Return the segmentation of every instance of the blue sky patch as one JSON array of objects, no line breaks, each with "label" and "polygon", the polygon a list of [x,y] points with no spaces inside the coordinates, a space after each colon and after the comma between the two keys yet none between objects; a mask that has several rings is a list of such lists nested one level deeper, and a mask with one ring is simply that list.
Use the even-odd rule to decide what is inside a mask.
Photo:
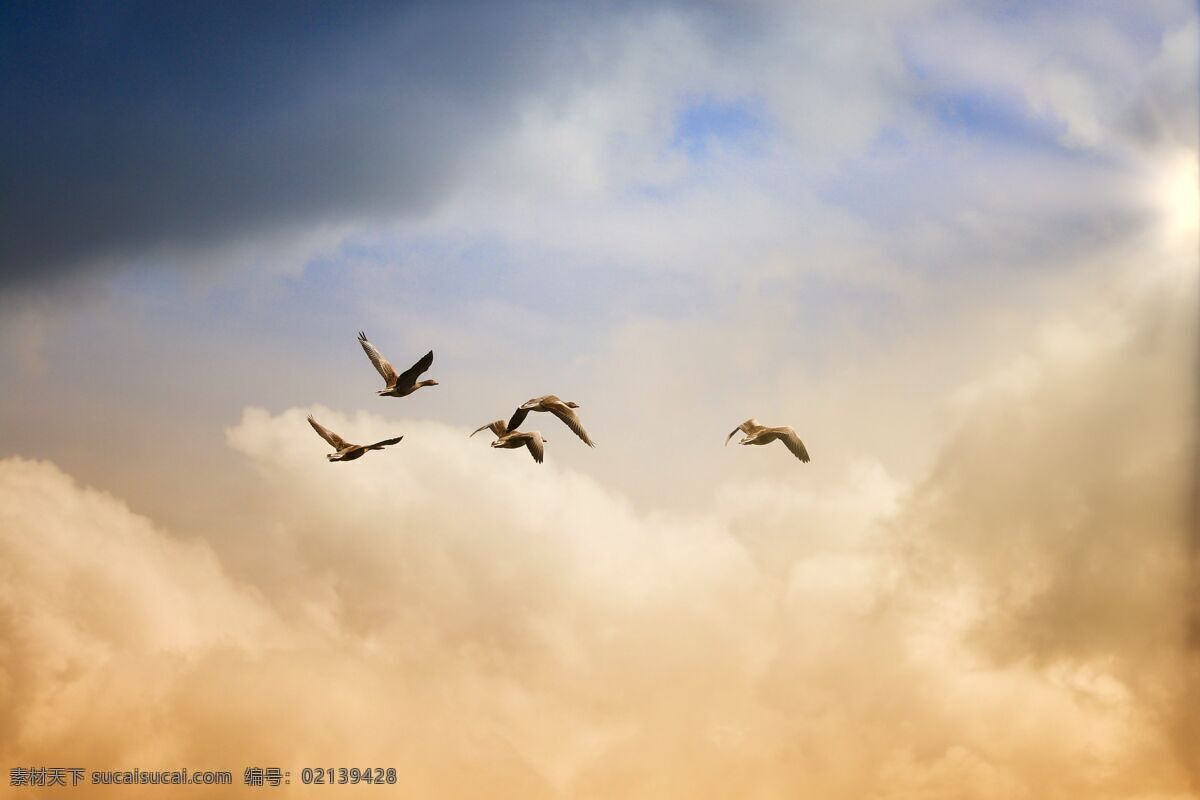
[{"label": "blue sky patch", "polygon": [[748,147],[765,132],[765,126],[757,103],[745,100],[721,102],[705,97],[686,104],[677,116],[674,134],[670,145],[687,153],[690,158],[697,159],[705,157],[711,144],[715,142],[742,147]]}]

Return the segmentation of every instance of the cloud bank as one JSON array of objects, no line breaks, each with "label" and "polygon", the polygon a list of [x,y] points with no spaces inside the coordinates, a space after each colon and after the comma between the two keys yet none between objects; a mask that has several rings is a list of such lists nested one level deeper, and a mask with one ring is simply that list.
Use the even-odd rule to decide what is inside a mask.
[{"label": "cloud bank", "polygon": [[507,130],[511,104],[542,85],[545,43],[573,25],[570,12],[535,3],[508,5],[469,3],[436,9],[409,4],[311,4],[302,9],[278,4],[182,9],[141,2],[112,7],[18,3],[5,6],[0,23],[5,53],[5,119],[0,171],[5,177],[0,280],[7,284],[44,284],[66,274],[144,260],[178,259],[189,252],[222,250],[242,241],[297,239],[317,228],[336,231],[346,224],[426,212],[457,183],[462,154]]},{"label": "cloud bank", "polygon": [[[138,264],[299,264],[406,222],[431,221],[523,241],[548,236],[607,250],[616,259],[663,260],[662,243],[701,233],[746,208],[740,249],[759,238],[753,220],[776,200],[795,201],[795,185],[827,181],[866,158],[888,183],[890,147],[907,152],[933,187],[950,181],[920,164],[926,150],[945,154],[960,134],[1057,155],[1055,148],[1102,154],[1118,163],[1167,145],[1190,147],[1195,120],[1195,11],[1183,2],[1145,4],[1134,14],[1117,5],[990,11],[985,5],[912,2],[846,10],[826,4],[567,4],[529,2],[440,5],[362,3],[179,9],[144,2],[119,5],[11,3],[0,12],[0,48],[6,53],[0,143],[0,285],[38,288]],[[667,197],[688,201],[687,214],[668,215],[657,253],[623,245],[631,226]],[[704,256],[712,244],[681,250],[685,260]],[[573,220],[596,215],[592,228]]]},{"label": "cloud bank", "polygon": [[836,488],[815,490],[792,467],[770,478],[725,482],[691,511],[636,510],[622,495],[573,470],[493,450],[439,423],[319,411],[320,418],[350,437],[405,432],[397,452],[351,465],[328,465],[299,408],[276,414],[250,408],[227,434],[229,446],[253,465],[258,495],[249,526],[232,531],[216,509],[205,541],[177,538],[109,496],[81,486],[50,463],[10,458],[0,462],[0,685],[4,764],[77,763],[96,768],[187,764],[199,769],[346,764],[395,766],[403,793],[442,797],[975,797],[1195,798],[1200,778],[1194,743],[1195,645],[1186,636],[1192,439],[1194,345],[1189,333],[1196,298],[1170,270],[1129,280],[1100,301],[1045,321],[1005,360],[961,387],[948,410],[957,423],[926,476],[907,484],[865,459]]}]

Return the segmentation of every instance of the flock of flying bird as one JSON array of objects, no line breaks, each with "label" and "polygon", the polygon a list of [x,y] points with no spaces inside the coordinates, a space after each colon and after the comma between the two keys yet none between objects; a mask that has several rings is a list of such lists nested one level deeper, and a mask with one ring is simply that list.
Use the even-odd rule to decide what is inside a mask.
[{"label": "flock of flying bird", "polygon": [[[575,410],[580,405],[570,401],[563,401],[555,395],[544,395],[532,399],[518,407],[507,422],[499,419],[479,427],[470,436],[488,428],[497,438],[489,445],[493,448],[512,449],[527,448],[535,461],[541,464],[544,458],[544,446],[547,441],[539,431],[519,431],[530,411],[548,412],[562,420],[572,432],[590,447],[596,446],[584,428]],[[376,393],[381,397],[404,397],[423,387],[438,385],[438,381],[430,379],[418,380],[433,364],[433,351],[429,352],[406,371],[399,373],[360,330],[358,339],[367,356],[384,380],[385,388]],[[726,443],[740,430],[744,435],[738,442],[742,445],[762,445],[780,440],[801,462],[808,462],[810,457],[802,441],[791,426],[767,427],[752,418],[742,423],[727,436]],[[313,428],[335,451],[325,457],[331,462],[356,460],[370,450],[381,450],[402,440],[403,436],[379,441],[368,445],[352,444],[323,426],[310,414],[307,420]]]}]

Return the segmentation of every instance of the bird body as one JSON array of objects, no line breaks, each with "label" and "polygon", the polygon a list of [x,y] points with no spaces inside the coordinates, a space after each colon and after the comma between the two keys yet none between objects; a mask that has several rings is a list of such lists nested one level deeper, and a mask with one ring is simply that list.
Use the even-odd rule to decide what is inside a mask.
[{"label": "bird body", "polygon": [[740,430],[746,435],[738,443],[742,445],[764,445],[776,441],[780,441],[802,462],[810,462],[810,457],[803,443],[791,426],[770,427],[761,425],[756,419],[752,418],[742,423],[727,436],[726,443]]},{"label": "bird body", "polygon": [[438,385],[438,381],[430,379],[417,381],[418,377],[429,369],[433,361],[433,352],[430,351],[410,368],[402,373],[397,373],[392,365],[367,338],[361,330],[358,335],[359,342],[367,356],[385,381],[385,389],[377,391],[378,396],[404,397],[425,386]]},{"label": "bird body", "polygon": [[489,429],[498,437],[489,445],[493,448],[514,449],[527,447],[531,455],[538,464],[542,463],[544,458],[544,445],[548,440],[544,439],[539,431],[528,431],[510,430],[503,420],[496,420],[476,429],[469,436],[473,436],[483,430]]},{"label": "bird body", "polygon": [[517,409],[509,420],[507,427],[511,432],[520,426],[530,411],[550,412],[561,420],[586,444],[590,447],[596,447],[584,429],[574,409],[579,408],[578,404],[572,401],[563,401],[555,395],[545,395],[531,399]]},{"label": "bird body", "polygon": [[381,450],[387,446],[397,444],[402,440],[403,436],[384,440],[368,445],[359,445],[346,442],[343,438],[318,423],[313,416],[309,415],[307,419],[310,424],[319,435],[335,449],[334,453],[325,455],[330,462],[351,461],[359,458],[370,450]]}]

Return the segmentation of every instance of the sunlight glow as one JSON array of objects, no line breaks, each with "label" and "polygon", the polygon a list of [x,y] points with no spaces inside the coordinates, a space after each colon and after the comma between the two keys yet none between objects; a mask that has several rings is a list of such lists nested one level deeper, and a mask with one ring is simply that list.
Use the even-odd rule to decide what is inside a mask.
[{"label": "sunlight glow", "polygon": [[1157,200],[1162,209],[1165,231],[1172,242],[1181,239],[1194,239],[1200,231],[1200,160],[1195,150],[1184,153],[1172,159],[1164,175],[1159,179],[1157,187]]}]

